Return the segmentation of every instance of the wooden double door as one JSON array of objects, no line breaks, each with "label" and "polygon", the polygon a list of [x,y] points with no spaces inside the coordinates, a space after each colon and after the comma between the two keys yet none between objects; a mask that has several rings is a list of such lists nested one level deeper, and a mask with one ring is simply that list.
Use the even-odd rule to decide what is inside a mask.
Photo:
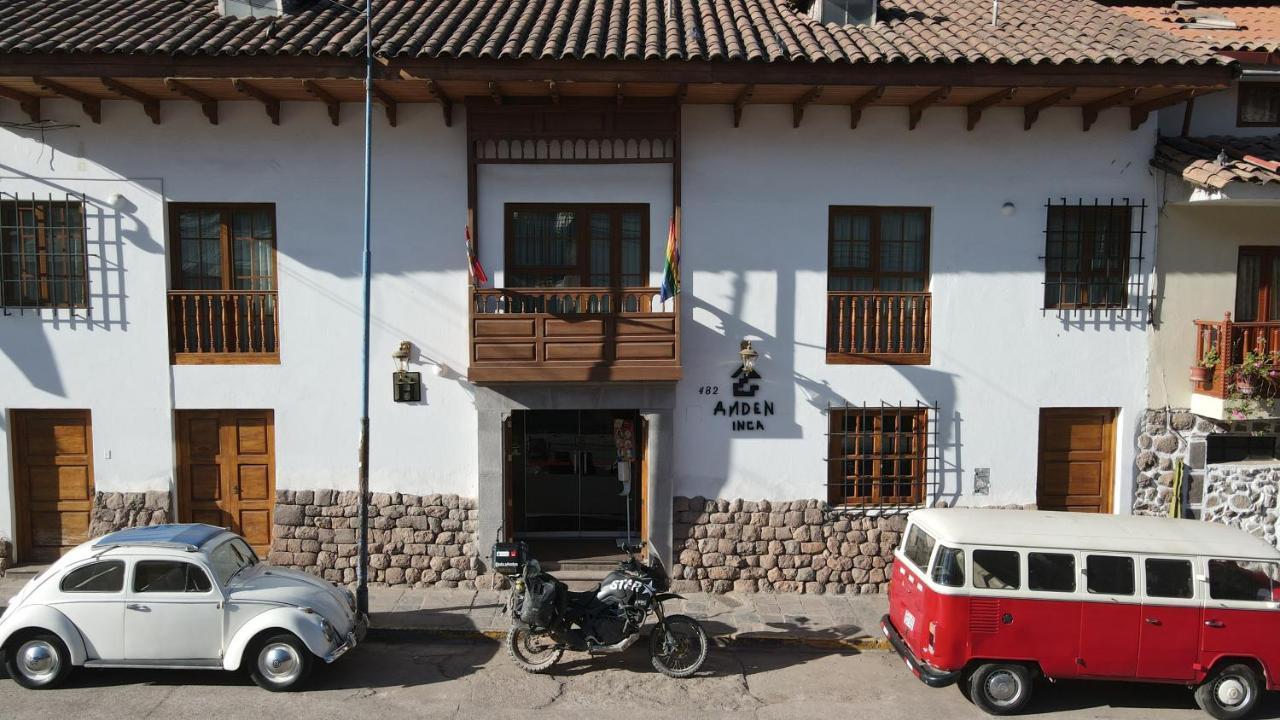
[{"label": "wooden double door", "polygon": [[1112,509],[1115,429],[1115,410],[1108,408],[1044,408],[1040,411],[1039,434],[1039,461],[1037,485],[1037,509],[1095,513],[1110,513]]},{"label": "wooden double door", "polygon": [[18,562],[53,562],[69,550],[88,540],[94,494],[91,416],[88,410],[15,410],[11,412],[14,459],[14,486],[16,514],[16,553]]},{"label": "wooden double door", "polygon": [[177,435],[179,515],[183,521],[226,527],[243,536],[261,557],[265,558],[270,549],[275,498],[274,433],[274,412],[267,410],[219,410],[215,411],[178,411],[176,415]]}]

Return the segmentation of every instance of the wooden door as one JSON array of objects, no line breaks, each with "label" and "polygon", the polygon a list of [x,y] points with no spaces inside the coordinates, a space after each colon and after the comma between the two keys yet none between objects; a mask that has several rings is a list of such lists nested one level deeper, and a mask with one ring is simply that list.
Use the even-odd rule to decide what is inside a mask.
[{"label": "wooden door", "polygon": [[1115,413],[1114,409],[1045,408],[1040,410],[1039,463],[1037,485],[1037,507],[1042,510],[1059,510],[1077,512],[1110,513],[1112,509],[1114,454],[1114,423]]},{"label": "wooden door", "polygon": [[260,556],[265,557],[270,549],[275,495],[274,470],[274,427],[272,411],[225,410],[221,411],[178,411],[177,418],[179,516],[185,522],[197,522],[229,528],[245,538]]},{"label": "wooden door", "polygon": [[52,562],[69,550],[88,540],[94,492],[92,457],[91,418],[89,410],[60,410],[56,411],[14,410],[12,415],[17,536],[17,559],[21,562]]}]

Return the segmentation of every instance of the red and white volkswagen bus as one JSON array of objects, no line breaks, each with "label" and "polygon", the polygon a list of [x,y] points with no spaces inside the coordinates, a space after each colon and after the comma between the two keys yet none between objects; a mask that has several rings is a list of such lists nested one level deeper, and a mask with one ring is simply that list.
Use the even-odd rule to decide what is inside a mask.
[{"label": "red and white volkswagen bus", "polygon": [[928,509],[912,513],[892,567],[889,614],[882,619],[882,631],[915,675],[932,688],[956,684],[976,706],[994,715],[1014,714],[1026,706],[1035,677],[1159,682],[1192,686],[1197,704],[1215,718],[1243,718],[1253,709],[1263,690],[1280,689],[1280,551],[1260,539],[1228,526],[1189,520],[1013,510]]}]

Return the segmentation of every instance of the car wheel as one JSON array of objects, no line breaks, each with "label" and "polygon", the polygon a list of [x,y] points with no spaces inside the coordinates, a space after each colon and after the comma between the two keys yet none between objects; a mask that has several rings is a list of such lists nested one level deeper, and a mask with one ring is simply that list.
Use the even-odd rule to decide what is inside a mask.
[{"label": "car wheel", "polygon": [[259,686],[272,692],[287,692],[299,689],[310,673],[312,666],[312,654],[299,638],[289,633],[282,633],[268,637],[258,644],[252,659],[250,674],[254,682]]},{"label": "car wheel", "polygon": [[6,669],[11,678],[21,686],[32,689],[44,689],[56,687],[64,682],[72,668],[70,655],[64,643],[58,636],[47,633],[38,633],[24,636],[8,644],[5,660]]},{"label": "car wheel", "polygon": [[1009,715],[1018,713],[1025,707],[1030,698],[1032,690],[1032,677],[1027,667],[1016,664],[991,663],[978,666],[970,676],[968,682],[969,699],[978,708],[991,715]]},{"label": "car wheel", "polygon": [[1250,714],[1259,700],[1262,690],[1257,673],[1251,666],[1244,664],[1232,664],[1221,669],[1196,688],[1194,695],[1198,706],[1211,716],[1220,720],[1237,720]]}]

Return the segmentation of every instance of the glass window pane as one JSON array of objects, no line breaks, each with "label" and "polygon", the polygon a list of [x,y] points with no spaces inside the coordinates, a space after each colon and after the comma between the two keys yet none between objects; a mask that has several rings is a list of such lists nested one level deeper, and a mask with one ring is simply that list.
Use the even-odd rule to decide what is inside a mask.
[{"label": "glass window pane", "polygon": [[178,561],[140,561],[135,564],[132,587],[134,592],[144,593],[149,592],[207,592],[211,587],[207,574],[201,569],[190,563]]},{"label": "glass window pane", "polygon": [[271,221],[270,213],[265,210],[258,210],[254,212],[253,229],[254,238],[269,240],[274,238],[274,228]]},{"label": "glass window pane", "polygon": [[203,211],[199,212],[200,222],[199,236],[206,238],[220,238],[221,234],[220,221],[220,214],[216,211]]},{"label": "glass window pane", "polygon": [[1088,555],[1086,561],[1087,588],[1089,593],[1126,596],[1134,594],[1134,564],[1132,558],[1126,556]]},{"label": "glass window pane", "polygon": [[1235,560],[1209,560],[1209,577],[1210,595],[1213,599],[1245,601],[1262,601],[1269,602],[1280,601],[1280,564],[1268,562],[1255,562]]},{"label": "glass window pane", "polygon": [[928,567],[930,557],[932,554],[935,543],[935,539],[918,526],[913,526],[907,537],[904,547],[905,558],[922,571]]},{"label": "glass window pane", "polygon": [[1028,556],[1028,589],[1033,590],[1060,592],[1075,592],[1075,556],[1070,554],[1046,553],[1030,552]]},{"label": "glass window pane", "polygon": [[623,276],[623,286],[628,287],[644,286],[648,283],[643,277],[644,257],[643,218],[641,214],[636,212],[622,213],[621,220],[621,254],[620,259]]},{"label": "glass window pane", "polygon": [[68,572],[63,578],[60,584],[60,589],[64,592],[118,592],[123,589],[124,577],[124,563],[120,561],[103,561],[84,566]]},{"label": "glass window pane", "polygon": [[964,587],[964,565],[965,559],[963,550],[944,546],[939,549],[933,568],[932,579],[939,584],[950,587]]},{"label": "glass window pane", "polygon": [[1146,595],[1153,597],[1176,598],[1190,598],[1194,596],[1192,566],[1190,561],[1166,559],[1146,559],[1144,563],[1146,587]]},{"label": "glass window pane", "polygon": [[972,583],[974,588],[997,589],[1018,589],[1020,585],[1019,553],[1015,551],[985,550],[974,550],[973,555]]}]

